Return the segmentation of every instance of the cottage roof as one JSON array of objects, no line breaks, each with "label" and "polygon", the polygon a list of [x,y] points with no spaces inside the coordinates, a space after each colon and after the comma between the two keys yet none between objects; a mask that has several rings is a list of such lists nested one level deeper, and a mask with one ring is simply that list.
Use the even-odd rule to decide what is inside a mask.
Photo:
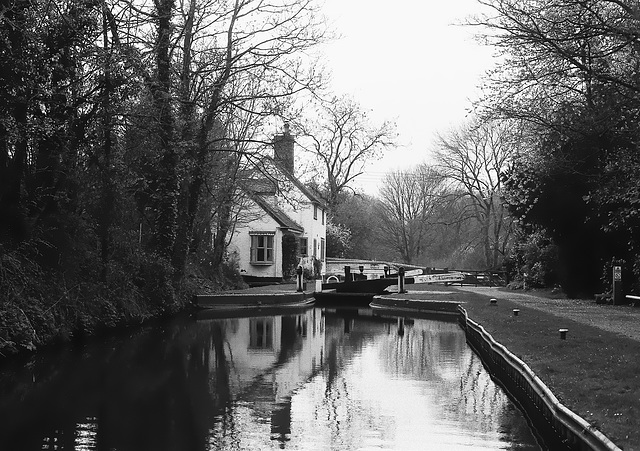
[{"label": "cottage roof", "polygon": [[260,195],[256,194],[250,194],[251,199],[255,202],[280,225],[282,228],[301,233],[304,233],[304,228],[287,215],[286,213],[276,206],[270,203]]},{"label": "cottage roof", "polygon": [[306,186],[293,174],[277,161],[274,161],[274,164],[282,174],[283,174],[313,203],[317,204],[323,207],[327,207],[325,203],[317,194],[315,194],[312,190]]},{"label": "cottage roof", "polygon": [[[266,157],[263,161],[264,167],[260,169],[247,170],[245,176],[246,181],[242,184],[244,190],[253,194],[272,195],[278,193],[278,179],[284,177],[288,180],[311,202],[320,206],[326,209],[326,203],[311,189],[305,185],[293,174],[284,166],[278,161],[270,157]],[[276,175],[275,170],[281,175]]]}]

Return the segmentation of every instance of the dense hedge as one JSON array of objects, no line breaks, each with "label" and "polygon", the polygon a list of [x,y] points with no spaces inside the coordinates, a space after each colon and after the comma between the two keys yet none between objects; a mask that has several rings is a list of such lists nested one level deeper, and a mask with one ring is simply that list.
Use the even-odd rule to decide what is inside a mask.
[{"label": "dense hedge", "polygon": [[78,271],[44,270],[33,257],[34,248],[23,246],[7,253],[0,246],[0,358],[26,351],[32,351],[49,344],[64,342],[94,334],[108,329],[141,323],[151,319],[173,314],[190,306],[190,300],[195,293],[217,291],[242,285],[242,280],[231,266],[219,272],[207,268],[206,258],[192,256],[187,267],[187,276],[177,285],[172,282],[173,269],[168,261],[153,255],[143,255],[126,263],[110,262],[105,281],[98,277],[99,268],[95,261],[78,257]]}]

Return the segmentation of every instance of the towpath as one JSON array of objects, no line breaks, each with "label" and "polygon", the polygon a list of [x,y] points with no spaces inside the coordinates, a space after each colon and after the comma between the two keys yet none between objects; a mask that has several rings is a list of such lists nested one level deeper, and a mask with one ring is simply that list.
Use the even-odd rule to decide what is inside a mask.
[{"label": "towpath", "polygon": [[640,342],[640,308],[624,305],[619,306],[596,304],[594,300],[576,299],[552,299],[531,294],[490,287],[456,286],[456,290],[472,292],[498,299],[506,299],[523,306],[536,309],[608,331],[620,334]]}]

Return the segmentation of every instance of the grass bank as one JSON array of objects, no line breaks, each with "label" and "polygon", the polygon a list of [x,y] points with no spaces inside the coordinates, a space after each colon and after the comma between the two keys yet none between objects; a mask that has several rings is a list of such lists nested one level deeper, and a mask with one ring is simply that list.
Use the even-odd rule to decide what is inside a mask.
[{"label": "grass bank", "polygon": [[[461,291],[451,287],[441,288],[429,286],[428,290],[439,290],[452,292],[441,297],[461,302],[472,319],[482,325],[493,337],[526,363],[553,392],[563,404],[595,426],[617,445],[626,450],[640,450],[640,431],[637,426],[640,420],[640,341],[597,327],[600,309],[605,309],[609,306],[594,307],[590,325],[582,321],[576,321],[559,314],[551,307],[547,309],[531,308],[507,299],[508,291],[504,298],[498,297],[498,305],[491,305],[489,301],[491,296]],[[560,340],[559,328],[570,329],[566,340]],[[520,309],[519,316],[514,316],[513,309]]]}]

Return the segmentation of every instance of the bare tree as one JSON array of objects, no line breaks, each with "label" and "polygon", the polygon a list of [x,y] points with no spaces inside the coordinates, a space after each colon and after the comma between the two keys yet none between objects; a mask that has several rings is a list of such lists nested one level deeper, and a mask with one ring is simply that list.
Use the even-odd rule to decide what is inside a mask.
[{"label": "bare tree", "polygon": [[385,178],[380,193],[381,222],[382,226],[380,240],[397,252],[400,257],[406,264],[421,264],[429,245],[428,241],[432,227],[437,221],[437,213],[442,196],[442,179],[430,166],[420,165],[416,169],[404,172],[400,171],[389,173]]},{"label": "bare tree", "polygon": [[387,121],[375,126],[370,120],[366,112],[354,101],[344,95],[321,102],[317,111],[307,124],[298,124],[301,135],[308,138],[308,143],[305,147],[312,155],[322,168],[320,176],[324,179],[326,200],[330,210],[335,209],[341,195],[357,177],[362,174],[367,163],[380,156],[383,151],[395,146],[396,133],[394,124]]},{"label": "bare tree", "polygon": [[[597,108],[598,98],[602,96],[601,88],[605,85],[627,97],[635,97],[639,90],[637,57],[640,41],[637,31],[640,25],[640,13],[635,2],[612,0],[559,1],[552,0],[480,0],[489,9],[486,14],[472,19],[468,22],[482,30],[482,37],[501,55],[499,65],[489,73],[485,87],[487,95],[482,103],[494,116],[524,119],[545,127],[556,126],[557,111],[571,105],[582,108]],[[562,122],[564,130],[569,124]]]},{"label": "bare tree", "polygon": [[[325,27],[313,0],[235,0],[228,2],[209,0],[159,0],[148,5],[126,2],[121,12],[137,19],[128,21],[130,33],[138,38],[141,57],[153,70],[140,69],[152,95],[155,115],[152,119],[157,125],[154,135],[160,154],[158,170],[151,173],[149,198],[156,203],[150,211],[154,216],[155,230],[162,255],[170,255],[178,281],[181,277],[193,235],[194,226],[209,170],[222,170],[217,176],[224,177],[234,173],[238,160],[228,152],[246,153],[255,151],[269,139],[259,137],[265,117],[282,115],[291,98],[302,91],[315,89],[322,80],[308,51],[324,39]],[[225,185],[228,190],[225,199],[232,199],[235,189],[232,185]],[[211,165],[211,155],[222,160],[217,164]]]},{"label": "bare tree", "polygon": [[501,174],[505,169],[510,157],[515,153],[518,145],[515,123],[509,122],[480,122],[474,121],[437,137],[438,148],[435,154],[437,162],[436,169],[443,178],[449,182],[448,190],[453,200],[461,200],[464,207],[457,221],[473,221],[479,225],[479,232],[474,238],[473,245],[482,247],[486,268],[497,268],[510,242],[512,222],[501,199],[502,187]]}]

